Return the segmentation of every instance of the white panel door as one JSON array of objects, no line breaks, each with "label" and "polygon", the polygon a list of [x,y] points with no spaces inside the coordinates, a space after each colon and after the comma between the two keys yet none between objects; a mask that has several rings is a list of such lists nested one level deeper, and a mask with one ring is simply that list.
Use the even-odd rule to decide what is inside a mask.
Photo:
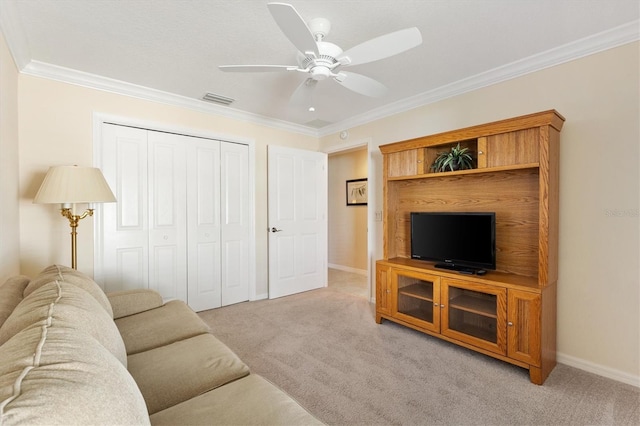
[{"label": "white panel door", "polygon": [[249,300],[249,241],[248,176],[248,149],[247,145],[221,142],[221,193],[222,219],[221,224],[222,302],[223,306]]},{"label": "white panel door", "polygon": [[221,303],[220,216],[220,141],[192,138],[187,149],[187,208],[188,238],[188,295],[187,300],[190,307],[196,311],[200,311],[220,307]]},{"label": "white panel door", "polygon": [[178,135],[160,132],[148,131],[148,149],[149,237],[149,287],[156,290],[166,299],[187,300],[187,247],[186,212],[187,208],[186,195],[186,146],[190,138]]},{"label": "white panel door", "polygon": [[137,288],[151,288],[159,291],[163,298],[184,300],[197,312],[249,299],[251,213],[249,209],[249,147],[245,145],[102,123],[101,167],[111,187],[115,191],[118,202],[104,204],[99,218],[101,235],[97,239],[102,245],[96,248],[96,275],[104,284],[105,292]]},{"label": "white panel door", "polygon": [[102,254],[103,272],[101,278],[105,291],[109,292],[139,288],[148,288],[149,283],[148,270],[148,224],[147,149],[147,131],[139,129],[108,124],[102,124],[102,171],[108,183],[115,193],[117,203],[106,203],[102,205],[102,213],[99,218],[102,222]]},{"label": "white panel door", "polygon": [[268,202],[269,244],[269,299],[327,286],[327,155],[323,153],[273,146],[268,146]]}]

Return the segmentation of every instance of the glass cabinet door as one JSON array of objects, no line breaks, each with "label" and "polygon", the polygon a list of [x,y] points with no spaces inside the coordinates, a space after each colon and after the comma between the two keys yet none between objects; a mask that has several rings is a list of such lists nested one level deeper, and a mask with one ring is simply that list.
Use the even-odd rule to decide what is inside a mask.
[{"label": "glass cabinet door", "polygon": [[440,328],[440,314],[439,310],[440,290],[440,277],[430,275],[416,272],[394,270],[392,280],[393,284],[393,288],[397,302],[396,307],[395,317],[424,328],[439,332]]},{"label": "glass cabinet door", "polygon": [[444,279],[442,289],[442,334],[500,354],[506,354],[506,289],[452,279]]}]

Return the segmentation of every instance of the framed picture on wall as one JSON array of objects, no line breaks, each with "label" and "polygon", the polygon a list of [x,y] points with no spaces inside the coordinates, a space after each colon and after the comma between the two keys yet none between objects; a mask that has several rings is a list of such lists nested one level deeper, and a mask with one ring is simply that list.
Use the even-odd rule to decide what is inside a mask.
[{"label": "framed picture on wall", "polygon": [[362,179],[348,180],[346,182],[346,205],[349,206],[363,205],[367,205],[368,199],[368,182],[366,177]]}]

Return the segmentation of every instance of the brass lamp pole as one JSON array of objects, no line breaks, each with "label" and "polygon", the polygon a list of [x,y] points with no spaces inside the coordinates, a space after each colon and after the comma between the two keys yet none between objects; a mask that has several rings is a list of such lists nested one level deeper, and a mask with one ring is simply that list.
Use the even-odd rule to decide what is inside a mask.
[{"label": "brass lamp pole", "polygon": [[61,215],[67,218],[69,221],[71,229],[71,266],[73,269],[77,269],[77,251],[76,247],[77,237],[77,228],[80,220],[88,216],[93,216],[93,209],[88,209],[81,215],[77,215],[73,214],[73,210],[70,208],[61,208]]},{"label": "brass lamp pole", "polygon": [[71,267],[77,270],[77,229],[80,220],[88,216],[93,216],[94,209],[90,206],[80,216],[75,213],[76,204],[91,203],[113,202],[117,201],[100,170],[96,168],[72,166],[56,166],[49,169],[39,190],[34,199],[34,203],[61,203],[61,215],[69,220],[69,224],[71,228]]}]

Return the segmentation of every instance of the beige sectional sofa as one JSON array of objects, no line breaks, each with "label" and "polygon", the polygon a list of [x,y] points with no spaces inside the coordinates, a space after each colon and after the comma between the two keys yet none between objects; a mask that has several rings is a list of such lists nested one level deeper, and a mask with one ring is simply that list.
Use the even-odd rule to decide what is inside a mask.
[{"label": "beige sectional sofa", "polygon": [[301,425],[322,424],[291,398],[265,379],[255,374],[227,347],[212,335],[208,326],[182,301],[164,302],[159,294],[151,290],[136,290],[105,294],[92,279],[70,268],[53,264],[34,279],[22,276],[13,277],[0,286],[0,425],[35,424],[150,424]]}]

